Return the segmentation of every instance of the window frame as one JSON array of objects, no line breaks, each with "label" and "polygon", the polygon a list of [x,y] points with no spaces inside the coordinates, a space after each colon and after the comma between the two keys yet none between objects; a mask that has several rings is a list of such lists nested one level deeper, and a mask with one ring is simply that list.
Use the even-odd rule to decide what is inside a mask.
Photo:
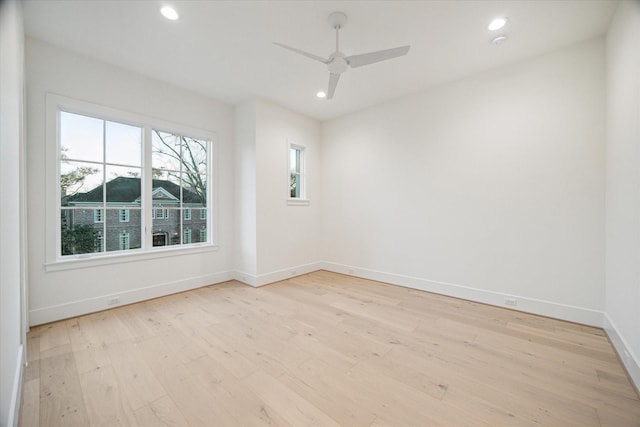
[{"label": "window frame", "polygon": [[[217,226],[217,140],[215,132],[190,127],[80,100],[74,99],[51,93],[46,93],[46,136],[47,145],[45,153],[46,166],[45,173],[47,178],[46,187],[45,271],[54,271],[125,262],[174,256],[176,251],[183,254],[218,251],[216,234]],[[139,127],[142,128],[142,168],[141,185],[142,189],[141,218],[141,248],[127,251],[111,251],[61,256],[61,212],[59,179],[60,175],[60,115],[61,111]],[[208,141],[207,164],[207,222],[207,241],[203,243],[193,243],[185,246],[181,245],[153,246],[152,211],[151,135],[153,130],[168,132]]]},{"label": "window frame", "polygon": [[[288,141],[287,148],[287,204],[295,206],[308,206],[310,202],[308,195],[308,186],[306,169],[307,155],[307,147]],[[298,183],[299,182],[301,186],[300,191],[300,197],[291,197],[291,172],[292,168],[291,155],[291,151],[295,149],[300,152],[300,162],[298,175],[299,177]]]}]

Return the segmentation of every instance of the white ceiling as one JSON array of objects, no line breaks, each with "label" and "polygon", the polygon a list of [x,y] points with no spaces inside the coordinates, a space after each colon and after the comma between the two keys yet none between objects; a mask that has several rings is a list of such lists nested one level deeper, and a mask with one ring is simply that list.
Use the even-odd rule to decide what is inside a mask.
[{"label": "white ceiling", "polygon": [[[277,103],[321,120],[332,118],[414,92],[603,35],[618,2],[613,0],[443,1],[305,1],[65,0],[26,0],[24,4],[25,24],[27,35],[112,64],[233,104],[255,96],[271,99]],[[347,71],[342,76],[333,101],[315,98],[317,90],[327,90],[328,75],[324,65],[271,44],[276,41],[325,57],[335,50],[334,32],[327,23],[327,15],[338,10],[348,14],[348,21],[341,33],[341,52],[349,55],[411,44],[408,56]],[[494,34],[487,30],[488,21],[500,14],[509,18],[508,24],[501,32],[509,36],[501,46],[494,46],[489,41]],[[179,21],[168,21],[160,15],[159,10],[163,4],[171,4],[180,14]]]}]

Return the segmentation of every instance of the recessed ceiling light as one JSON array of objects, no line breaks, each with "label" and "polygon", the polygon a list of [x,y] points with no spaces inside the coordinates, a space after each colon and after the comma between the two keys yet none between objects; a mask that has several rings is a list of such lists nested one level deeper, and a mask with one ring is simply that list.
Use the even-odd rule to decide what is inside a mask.
[{"label": "recessed ceiling light", "polygon": [[489,31],[495,31],[501,29],[506,24],[507,20],[507,19],[503,17],[499,17],[492,20],[488,26]]},{"label": "recessed ceiling light", "polygon": [[319,98],[326,98],[327,95],[326,94],[324,91],[321,91],[317,92],[316,96]]},{"label": "recessed ceiling light", "polygon": [[162,15],[166,18],[170,20],[176,20],[180,17],[174,8],[167,6],[165,6],[160,9]]},{"label": "recessed ceiling light", "polygon": [[497,36],[490,40],[493,45],[499,45],[505,41],[506,41],[507,37],[506,35],[500,35],[498,36]]}]

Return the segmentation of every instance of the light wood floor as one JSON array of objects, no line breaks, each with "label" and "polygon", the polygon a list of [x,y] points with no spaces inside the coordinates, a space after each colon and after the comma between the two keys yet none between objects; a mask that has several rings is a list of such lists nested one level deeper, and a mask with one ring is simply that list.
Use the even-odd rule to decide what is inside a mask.
[{"label": "light wood floor", "polygon": [[341,275],[321,271],[254,290],[235,281],[33,328],[28,337],[28,358],[20,420],[20,426],[121,426],[262,426],[499,426],[640,426],[640,402],[603,330]]}]

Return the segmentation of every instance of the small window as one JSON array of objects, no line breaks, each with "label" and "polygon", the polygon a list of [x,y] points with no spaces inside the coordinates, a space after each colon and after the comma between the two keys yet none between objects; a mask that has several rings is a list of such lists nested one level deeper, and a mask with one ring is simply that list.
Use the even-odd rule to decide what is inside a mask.
[{"label": "small window", "polygon": [[122,222],[129,222],[129,215],[130,213],[129,209],[120,209],[119,212],[119,221]]},{"label": "small window", "polygon": [[152,219],[168,219],[169,217],[169,210],[166,208],[154,208],[152,211]]},{"label": "small window", "polygon": [[289,155],[289,170],[290,174],[289,187],[289,197],[295,199],[304,199],[305,194],[304,169],[304,148],[299,146],[291,145]]},{"label": "small window", "polygon": [[309,201],[307,200],[305,166],[305,156],[306,148],[301,146],[290,144],[289,146],[288,161],[289,168],[288,172],[289,176],[288,195],[288,204],[293,205],[308,205]]},{"label": "small window", "polygon": [[95,247],[95,252],[104,252],[104,237],[102,233],[103,232],[98,232],[96,236]]},{"label": "small window", "polygon": [[186,220],[191,220],[191,209],[185,209],[183,212],[183,219]]},{"label": "small window", "polygon": [[201,220],[206,220],[206,213],[207,213],[206,209],[200,209],[200,215],[199,213],[200,219]]},{"label": "small window", "polygon": [[104,209],[94,209],[93,214],[94,212],[94,223],[103,223],[104,221]]},{"label": "small window", "polygon": [[207,233],[206,228],[201,228],[199,232],[199,241],[202,242],[206,242],[207,240],[207,236],[206,238]]},{"label": "small window", "polygon": [[130,240],[129,233],[127,232],[121,232],[119,235],[119,249],[122,250],[129,250],[130,248]]},{"label": "small window", "polygon": [[188,244],[192,243],[192,230],[187,228],[187,229],[184,230],[183,242],[184,244]]}]

